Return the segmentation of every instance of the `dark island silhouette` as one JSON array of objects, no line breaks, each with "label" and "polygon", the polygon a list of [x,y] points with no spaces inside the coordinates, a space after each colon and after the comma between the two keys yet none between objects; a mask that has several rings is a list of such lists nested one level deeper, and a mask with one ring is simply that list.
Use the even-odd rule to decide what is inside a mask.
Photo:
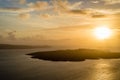
[{"label": "dark island silhouette", "polygon": [[7,44],[0,44],[0,49],[30,49],[43,48],[50,48],[52,46],[44,45],[38,46],[26,45],[19,45]]},{"label": "dark island silhouette", "polygon": [[120,58],[120,52],[116,52],[104,51],[92,49],[76,49],[74,50],[63,50],[49,51],[37,52],[28,54],[26,55],[31,55],[33,59],[34,58],[43,60],[54,61],[85,61],[87,59],[115,59]]}]

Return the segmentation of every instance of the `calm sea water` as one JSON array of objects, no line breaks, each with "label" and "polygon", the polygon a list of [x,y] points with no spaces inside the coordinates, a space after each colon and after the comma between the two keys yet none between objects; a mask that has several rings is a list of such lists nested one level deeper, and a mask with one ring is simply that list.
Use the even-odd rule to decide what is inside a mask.
[{"label": "calm sea water", "polygon": [[46,61],[35,59],[30,58],[30,56],[24,54],[35,52],[38,51],[42,51],[37,49],[35,50],[0,50],[0,80],[120,80],[120,59],[112,59],[106,60],[108,59],[92,60],[88,60],[81,62],[58,62]]}]

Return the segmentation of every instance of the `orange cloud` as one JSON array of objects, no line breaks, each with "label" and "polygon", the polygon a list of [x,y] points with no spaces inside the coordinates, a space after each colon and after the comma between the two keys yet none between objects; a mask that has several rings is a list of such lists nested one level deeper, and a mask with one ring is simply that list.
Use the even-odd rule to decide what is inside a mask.
[{"label": "orange cloud", "polygon": [[[0,8],[0,12],[10,12],[20,14],[19,16],[22,18],[24,18],[28,19],[30,16],[30,12],[41,11],[46,10],[46,12],[40,15],[41,17],[42,18],[48,18],[53,16],[57,14],[57,16],[61,15],[62,14],[66,14],[71,16],[72,15],[83,15],[90,16],[94,18],[98,18],[107,17],[106,15],[109,15],[109,12],[106,11],[108,10],[104,10],[90,9],[85,8],[87,9],[81,9],[81,4],[84,2],[80,1],[72,3],[71,3],[67,0],[53,0],[52,3],[53,4],[51,4],[46,1],[37,1],[33,3],[34,2],[28,3],[26,8],[22,8],[12,7],[6,8],[8,7],[4,8]],[[26,0],[20,0],[20,3],[25,4],[26,2]],[[50,11],[55,13],[51,16],[47,10],[51,10]],[[114,10],[110,11],[110,13],[116,13],[115,10],[113,11]],[[96,0],[95,3],[99,2]],[[38,14],[34,14],[36,15],[40,16]],[[110,1],[108,0],[103,0],[106,1]]]},{"label": "orange cloud", "polygon": [[48,18],[53,17],[51,15],[47,14],[41,14],[40,17],[44,18]]},{"label": "orange cloud", "polygon": [[47,9],[49,5],[48,2],[44,1],[37,1],[34,3],[29,3],[28,6],[33,9],[36,10],[43,10]]},{"label": "orange cloud", "polygon": [[88,30],[86,29],[90,30],[94,27],[92,26],[88,24],[89,25],[77,25],[65,26],[61,26],[63,27],[59,26],[61,27],[47,29],[45,30],[52,30],[55,31],[53,30],[57,31],[55,30],[64,31],[71,31],[82,30],[80,29],[84,30]]},{"label": "orange cloud", "polygon": [[19,3],[21,4],[25,4],[26,2],[26,0],[20,0]]},{"label": "orange cloud", "polygon": [[22,19],[29,19],[30,18],[30,14],[28,13],[22,13],[18,15],[20,16],[19,17]]}]

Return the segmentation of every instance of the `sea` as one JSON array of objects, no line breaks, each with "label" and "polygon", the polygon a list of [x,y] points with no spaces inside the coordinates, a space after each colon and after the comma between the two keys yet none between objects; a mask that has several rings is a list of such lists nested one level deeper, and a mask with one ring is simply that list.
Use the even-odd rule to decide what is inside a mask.
[{"label": "sea", "polygon": [[81,62],[81,61],[74,62],[66,61],[67,62],[61,61],[57,62],[53,61],[46,61],[38,59],[31,58],[31,56],[29,55],[25,55],[27,54],[40,51],[54,50],[52,49],[14,49],[8,50],[10,49],[6,50],[0,50],[0,80],[120,80],[120,59],[106,59],[90,60],[86,60]]}]

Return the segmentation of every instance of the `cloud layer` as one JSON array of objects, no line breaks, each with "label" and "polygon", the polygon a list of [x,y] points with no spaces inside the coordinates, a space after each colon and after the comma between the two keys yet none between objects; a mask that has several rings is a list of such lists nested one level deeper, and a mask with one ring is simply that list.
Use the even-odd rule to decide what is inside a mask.
[{"label": "cloud layer", "polygon": [[[47,11],[54,12],[54,14],[58,14],[58,16],[62,14],[73,15],[85,15],[90,16],[94,18],[101,18],[106,16],[105,12],[106,11],[96,10],[98,9],[94,9],[90,8],[92,9],[86,8],[82,9],[81,7],[83,3],[82,1],[78,1],[78,2],[71,3],[67,0],[54,0],[50,2],[45,1],[41,1],[29,2],[28,4],[26,0],[20,0],[19,2],[20,4],[24,4],[28,7],[23,8],[15,7],[8,7],[0,8],[0,12],[8,12],[20,14],[18,15],[21,16],[22,19],[24,15],[25,18],[25,15],[27,19],[29,13],[30,16],[31,14],[31,12],[43,13],[41,12],[44,11],[47,13],[44,13],[40,16],[46,17],[44,18],[49,17],[49,12]],[[107,4],[113,4],[120,3],[120,0],[101,0],[103,1]],[[98,3],[98,1],[97,0],[92,3]],[[35,15],[39,15],[41,14],[37,14]],[[107,12],[108,10],[106,12],[108,14]]]},{"label": "cloud layer", "polygon": [[105,2],[105,4],[109,5],[118,4],[120,3],[120,0],[101,0]]}]

